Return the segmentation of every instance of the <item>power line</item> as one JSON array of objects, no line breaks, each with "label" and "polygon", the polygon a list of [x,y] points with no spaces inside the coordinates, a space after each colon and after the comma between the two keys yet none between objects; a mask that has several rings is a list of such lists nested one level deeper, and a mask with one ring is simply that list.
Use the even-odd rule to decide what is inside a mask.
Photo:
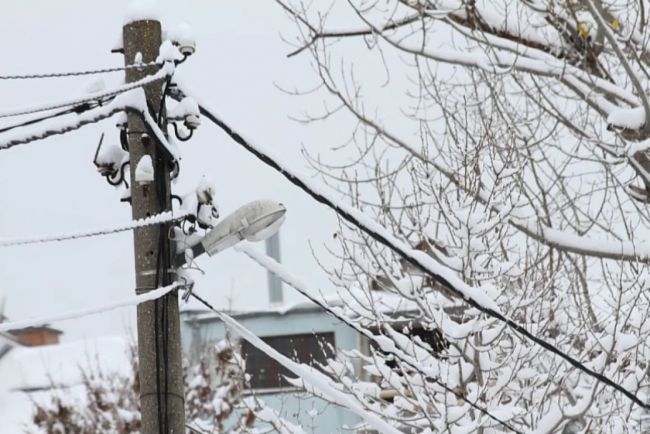
[{"label": "power line", "polygon": [[[326,304],[310,294],[305,285],[300,279],[293,275],[284,267],[271,257],[261,254],[252,249],[239,246],[234,248],[243,253],[258,264],[275,275],[315,304],[343,323],[349,326],[362,335],[378,344],[376,336],[366,329],[361,327],[348,318],[338,313]],[[394,356],[415,370],[427,380],[432,382],[440,386],[446,391],[453,394],[457,399],[462,399],[479,412],[513,432],[522,434],[522,432],[513,427],[513,426],[490,413],[486,408],[469,399],[461,393],[449,387],[441,381],[427,374],[414,362],[407,360],[408,356],[405,356],[403,352],[398,353],[395,349],[385,349],[384,352]]]},{"label": "power line", "polygon": [[0,75],[0,80],[21,80],[36,79],[55,78],[80,76],[100,74],[124,71],[130,69],[143,69],[147,67],[159,65],[158,63],[154,62],[148,62],[150,63],[134,64],[125,66],[90,70],[46,73],[22,74],[12,75]]},{"label": "power line", "polygon": [[168,66],[168,61],[161,69],[154,74],[149,75],[140,80],[125,84],[109,90],[94,93],[87,96],[69,98],[64,100],[11,109],[0,110],[0,118],[12,117],[42,112],[71,106],[75,106],[90,103],[94,103],[98,100],[101,100],[112,97],[157,81],[165,79],[173,73],[173,65]]},{"label": "power line", "polygon": [[44,125],[37,124],[38,128],[30,129],[27,132],[0,134],[0,150],[5,150],[15,146],[28,143],[49,137],[55,135],[63,134],[80,128],[85,125],[98,122],[102,120],[110,117],[117,113],[131,108],[126,105],[126,100],[117,100],[118,97],[105,106],[92,109],[84,112],[75,117],[63,118],[59,123],[47,123]]},{"label": "power line", "polygon": [[58,321],[74,319],[96,314],[101,313],[123,307],[134,306],[139,304],[157,299],[166,295],[170,292],[183,286],[182,283],[177,282],[142,294],[132,296],[128,298],[106,305],[92,308],[88,308],[64,313],[26,320],[0,323],[0,332],[6,332],[10,330],[19,329],[47,324]]},{"label": "power line", "polygon": [[16,124],[11,125],[0,128],[0,133],[4,133],[13,129],[19,128],[35,124],[46,120],[65,115],[73,113],[79,113],[90,109],[90,104],[85,106],[79,106],[59,111],[48,115],[35,118]]},{"label": "power line", "polygon": [[[258,147],[253,145],[203,105],[199,104],[200,112],[232,138],[235,142],[254,155],[260,160],[283,175],[286,179],[309,195],[316,201],[329,207],[345,220],[356,227],[376,241],[387,247],[410,264],[430,276],[437,282],[447,288],[468,304],[485,314],[500,321],[508,326],[513,330],[546,350],[560,357],[579,370],[619,392],[636,404],[645,409],[650,409],[650,404],[645,403],[632,392],[600,373],[593,370],[547,341],[531,333],[523,326],[498,311],[498,307],[488,307],[471,297],[465,290],[472,289],[449,272],[446,277],[440,273],[448,269],[435,270],[430,265],[438,265],[435,260],[424,253],[413,249],[376,224],[356,209],[341,203],[324,192],[313,186],[311,181],[297,175],[287,167],[282,165],[266,151],[261,151]],[[179,98],[183,93],[178,89],[172,97]],[[461,285],[462,289],[450,283],[450,279]]]},{"label": "power line", "polygon": [[109,228],[101,229],[97,229],[80,232],[61,234],[39,236],[23,238],[5,239],[0,239],[0,247],[4,247],[54,242],[85,238],[112,234],[127,231],[138,228],[165,223],[179,220],[191,214],[189,211],[184,210],[177,212],[167,211],[144,219],[136,220],[126,224]]},{"label": "power line", "polygon": [[206,432],[199,430],[199,429],[192,426],[188,423],[187,422],[184,426],[194,434],[207,434]]},{"label": "power line", "polygon": [[[125,111],[139,116],[144,122],[148,134],[156,139],[166,155],[176,164],[180,158],[178,149],[170,144],[163,132],[149,112],[147,105],[145,92],[141,90],[140,94],[125,93],[117,96],[105,106],[97,107],[82,113],[72,118],[65,118],[57,123],[48,123],[40,128],[19,134],[0,134],[0,151],[19,145],[31,142],[55,135],[62,134],[78,129],[85,125],[98,122],[120,112]],[[151,82],[143,83],[145,79],[135,88],[164,79],[153,76]]]}]

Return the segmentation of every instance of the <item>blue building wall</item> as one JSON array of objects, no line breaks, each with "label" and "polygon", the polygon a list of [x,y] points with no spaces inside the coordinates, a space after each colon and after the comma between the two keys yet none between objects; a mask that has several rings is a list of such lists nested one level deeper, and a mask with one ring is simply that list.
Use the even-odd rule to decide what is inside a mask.
[{"label": "blue building wall", "polygon": [[[294,309],[285,313],[273,312],[252,312],[232,315],[243,325],[261,338],[296,334],[334,332],[336,351],[358,349],[358,334],[348,326],[339,322],[321,310],[311,307],[307,309]],[[290,422],[301,425],[308,432],[327,434],[347,431],[361,421],[358,417],[345,409],[309,395],[296,389],[269,390],[254,391],[256,396]],[[183,351],[189,355],[200,353],[200,348],[223,339],[227,331],[221,321],[209,314],[184,312],[181,327]],[[229,337],[234,340],[239,338],[235,332],[228,331]]]}]

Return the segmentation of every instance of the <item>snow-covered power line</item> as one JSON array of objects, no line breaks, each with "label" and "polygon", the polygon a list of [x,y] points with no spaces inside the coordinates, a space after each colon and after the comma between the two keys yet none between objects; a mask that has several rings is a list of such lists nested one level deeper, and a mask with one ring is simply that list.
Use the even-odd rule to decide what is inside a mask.
[{"label": "snow-covered power line", "polygon": [[309,391],[349,409],[367,422],[369,426],[381,433],[390,434],[400,434],[399,430],[389,424],[376,415],[365,410],[355,399],[334,387],[328,377],[307,365],[296,362],[281,354],[233,318],[213,307],[199,296],[193,293],[194,297],[211,310],[228,326],[248,342],[300,378]]},{"label": "snow-covered power line", "polygon": [[77,310],[64,313],[26,320],[0,323],[0,332],[5,332],[16,329],[38,326],[64,320],[75,319],[108,311],[124,307],[133,306],[160,298],[164,296],[173,290],[183,286],[181,283],[177,282],[170,285],[147,292],[143,294],[137,295],[105,305],[96,307]]},{"label": "snow-covered power line", "polygon": [[9,75],[0,75],[0,80],[19,80],[36,79],[57,78],[79,76],[92,75],[123,71],[131,69],[140,69],[157,65],[156,61],[151,63],[134,64],[118,67],[94,69],[93,70],[73,71],[62,72],[44,73],[21,74]]},{"label": "snow-covered power line", "polygon": [[125,110],[126,106],[119,96],[108,104],[91,110],[86,111],[74,117],[69,116],[54,120],[51,118],[38,123],[29,129],[19,128],[0,134],[0,150],[8,149],[15,146],[28,143],[54,135],[61,134],[78,129],[85,125],[98,122]]},{"label": "snow-covered power line", "polygon": [[182,210],[177,212],[169,211],[158,214],[144,219],[136,220],[126,224],[99,229],[95,229],[70,233],[55,234],[22,238],[18,238],[0,239],[0,247],[3,247],[53,242],[92,237],[117,233],[148,226],[170,222],[181,219],[192,213],[186,210]]},{"label": "snow-covered power line", "polygon": [[17,108],[0,109],[0,118],[18,116],[52,110],[65,107],[80,105],[111,97],[152,83],[166,79],[172,75],[174,71],[174,65],[167,61],[155,74],[149,75],[139,80],[110,89],[81,96],[72,97],[67,99]]},{"label": "snow-covered power line", "polygon": [[[233,247],[238,251],[244,254],[268,271],[272,273],[301,294],[343,323],[349,326],[362,335],[382,347],[381,343],[377,340],[376,336],[360,326],[349,318],[345,316],[333,309],[314,295],[307,285],[297,276],[293,274],[285,267],[274,259],[268,256],[258,252],[245,244]],[[490,413],[489,411],[467,397],[454,390],[445,384],[440,380],[432,377],[419,367],[417,361],[395,348],[384,350],[391,354],[421,374],[428,380],[440,386],[448,392],[468,403],[472,407],[487,417],[513,432],[518,433],[522,433],[506,422]]]},{"label": "snow-covered power line", "polygon": [[[522,325],[501,313],[497,305],[480,289],[470,287],[456,275],[454,271],[437,262],[424,252],[415,249],[397,238],[383,227],[357,209],[342,202],[338,198],[297,171],[282,163],[282,159],[250,140],[246,139],[218,116],[194,95],[192,95],[199,103],[201,114],[217,125],[237,143],[266,164],[282,174],[285,178],[317,201],[331,208],[342,218],[381,244],[387,247],[414,267],[432,278],[471,306],[485,314],[500,321],[522,336],[563,359],[577,369],[619,392],[636,404],[645,409],[650,409],[650,405],[625,388],[599,372],[586,366],[578,360],[544,339],[530,332]],[[180,98],[186,95],[179,89],[174,96]]]},{"label": "snow-covered power line", "polygon": [[137,87],[124,93],[117,95],[109,104],[84,112],[77,116],[54,120],[52,119],[40,123],[26,131],[21,129],[9,131],[0,135],[0,150],[7,149],[17,145],[28,143],[54,135],[61,134],[80,128],[85,125],[98,122],[119,112],[128,111],[134,112],[141,116],[149,132],[157,138],[157,143],[161,145],[164,151],[173,162],[179,161],[180,157],[178,150],[169,141],[149,112],[144,92],[141,86]]}]

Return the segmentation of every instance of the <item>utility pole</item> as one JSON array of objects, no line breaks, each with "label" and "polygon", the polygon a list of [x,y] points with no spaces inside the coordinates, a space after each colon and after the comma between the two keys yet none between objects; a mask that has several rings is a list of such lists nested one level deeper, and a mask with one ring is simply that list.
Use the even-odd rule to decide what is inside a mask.
[{"label": "utility pole", "polygon": [[[142,429],[142,434],[181,434],[185,432],[183,377],[181,355],[179,308],[177,293],[173,291],[163,298],[141,304],[137,308],[139,371]],[[130,190],[133,220],[140,219],[171,209],[170,162],[153,136],[147,133],[146,125],[138,113],[128,113],[128,140],[130,163]],[[169,223],[135,229],[134,240],[136,283],[136,293],[141,294],[171,283],[173,274],[169,232]],[[141,53],[141,60],[145,63],[156,61],[161,43],[161,22],[153,20],[143,20],[125,24],[123,28],[123,47],[126,66],[134,63],[137,53]],[[158,120],[163,132],[168,131],[162,81],[144,86],[148,106],[153,118]],[[150,183],[138,183],[135,178],[136,168],[142,156],[150,156],[154,170],[154,180]],[[133,82],[155,72],[158,66],[150,66],[140,69],[126,69],[126,82]]]}]

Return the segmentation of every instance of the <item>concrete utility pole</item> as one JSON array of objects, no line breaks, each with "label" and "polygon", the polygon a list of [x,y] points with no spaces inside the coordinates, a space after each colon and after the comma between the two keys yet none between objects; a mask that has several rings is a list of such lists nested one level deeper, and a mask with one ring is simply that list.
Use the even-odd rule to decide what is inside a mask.
[{"label": "concrete utility pole", "polygon": [[[172,292],[162,299],[140,304],[137,311],[138,347],[142,429],[142,434],[184,433],[185,425],[183,379],[181,353],[178,299],[176,292]],[[128,138],[130,161],[130,178],[132,213],[133,219],[139,219],[171,209],[170,164],[155,138],[147,133],[146,125],[138,114],[128,113]],[[136,292],[140,294],[172,283],[171,254],[168,224],[135,229],[134,238],[136,282]],[[156,60],[161,42],[161,22],[152,20],[130,22],[123,27],[123,46],[126,65],[133,64],[137,53],[142,53],[142,62],[147,63]],[[162,131],[167,132],[167,124],[163,92],[164,83],[158,82],[144,87],[149,109],[154,119],[161,117],[160,123]],[[135,168],[144,155],[150,155],[154,170],[154,179],[152,183],[137,183],[135,177]],[[125,82],[132,82],[156,71],[156,65],[143,69],[127,69]]]}]

